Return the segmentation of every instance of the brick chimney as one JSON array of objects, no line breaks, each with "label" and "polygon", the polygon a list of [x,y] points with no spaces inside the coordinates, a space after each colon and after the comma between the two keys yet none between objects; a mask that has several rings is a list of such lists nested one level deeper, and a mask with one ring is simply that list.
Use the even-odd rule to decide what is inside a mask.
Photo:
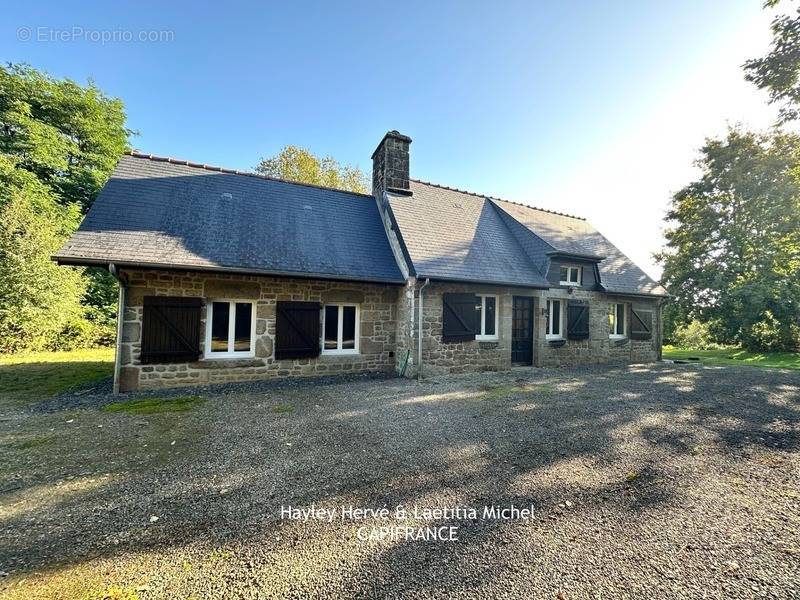
[{"label": "brick chimney", "polygon": [[409,183],[409,146],[412,140],[394,129],[386,134],[372,155],[373,165],[373,175],[372,179],[373,195],[378,196],[382,195],[383,191],[390,191],[402,194],[411,194]]}]

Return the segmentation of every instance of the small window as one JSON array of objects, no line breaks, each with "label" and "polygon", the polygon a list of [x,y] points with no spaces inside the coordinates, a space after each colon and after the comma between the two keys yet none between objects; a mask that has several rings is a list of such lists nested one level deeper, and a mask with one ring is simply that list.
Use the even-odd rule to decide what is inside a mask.
[{"label": "small window", "polygon": [[357,354],[359,347],[358,341],[359,335],[359,306],[353,305],[330,304],[323,308],[323,331],[322,354]]},{"label": "small window", "polygon": [[549,339],[562,339],[562,302],[559,300],[548,300],[547,305],[548,315],[547,319],[546,338]]},{"label": "small window", "polygon": [[625,303],[614,303],[610,305],[609,317],[610,331],[609,337],[613,339],[621,339],[625,337]]},{"label": "small window", "polygon": [[478,322],[480,327],[479,332],[476,336],[476,340],[491,341],[498,339],[498,325],[497,296],[477,296],[478,300],[476,307],[479,314]]},{"label": "small window", "polygon": [[562,266],[560,269],[560,285],[576,286],[580,286],[581,282],[582,268],[578,266]]},{"label": "small window", "polygon": [[255,322],[254,315],[254,302],[250,301],[224,300],[212,300],[207,303],[205,358],[248,357],[254,357]]}]

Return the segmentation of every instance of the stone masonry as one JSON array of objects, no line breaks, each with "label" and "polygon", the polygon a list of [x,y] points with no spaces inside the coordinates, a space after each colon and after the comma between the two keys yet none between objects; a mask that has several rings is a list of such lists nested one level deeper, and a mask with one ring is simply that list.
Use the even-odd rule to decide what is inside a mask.
[{"label": "stone masonry", "polygon": [[[528,296],[533,298],[534,326],[534,352],[533,365],[538,366],[560,366],[612,362],[651,362],[659,359],[660,337],[660,325],[656,299],[613,296],[599,292],[556,288],[546,290],[466,284],[430,282],[423,294],[423,376],[453,373],[506,370],[511,368],[512,296]],[[474,340],[465,342],[449,343],[442,342],[443,293],[464,292],[498,296],[498,340],[491,342]],[[589,301],[590,311],[590,336],[588,340],[568,340],[560,347],[546,339],[546,302],[548,298]],[[609,308],[612,302],[626,302],[626,329],[630,322],[630,305],[654,310],[654,334],[652,339],[644,341],[610,339]],[[406,295],[400,298],[401,305],[398,311],[398,357],[410,348],[411,361],[406,375],[415,375],[419,361],[416,342],[409,344],[405,339],[410,334],[416,336],[419,303],[418,295],[419,282],[412,302]],[[408,322],[413,314],[413,328]],[[566,320],[564,330],[566,338]]]},{"label": "stone masonry", "polygon": [[[120,273],[127,286],[120,353],[120,391],[263,379],[274,377],[306,376],[356,372],[392,372],[395,368],[397,297],[403,286],[239,275],[191,273],[187,272],[125,269]],[[150,295],[256,300],[256,330],[255,359],[201,359],[194,362],[157,365],[140,365],[139,360],[143,298]],[[276,302],[281,300],[358,303],[360,307],[360,353],[356,355],[322,355],[314,359],[274,360],[274,343],[276,316]],[[205,314],[202,310],[201,351],[204,343]]]}]

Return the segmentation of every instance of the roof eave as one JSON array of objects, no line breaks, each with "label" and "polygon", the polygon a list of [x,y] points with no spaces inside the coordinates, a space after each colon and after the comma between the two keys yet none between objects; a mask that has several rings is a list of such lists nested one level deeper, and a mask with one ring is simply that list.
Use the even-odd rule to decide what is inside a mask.
[{"label": "roof eave", "polygon": [[300,279],[320,279],[351,282],[376,283],[396,285],[403,285],[406,281],[400,275],[397,279],[323,273],[313,273],[286,271],[264,270],[248,268],[221,266],[211,266],[140,262],[110,259],[97,259],[54,255],[50,258],[60,265],[99,267],[108,267],[109,263],[120,267],[163,270],[174,270],[196,272],[227,273],[234,274],[285,277]]},{"label": "roof eave", "polygon": [[432,281],[437,281],[457,283],[467,283],[483,285],[488,285],[514,287],[540,289],[547,289],[550,287],[549,283],[538,284],[521,282],[501,281],[482,279],[478,279],[459,277],[453,277],[425,274],[417,274],[416,278],[421,280],[428,279]]},{"label": "roof eave", "polygon": [[552,250],[545,253],[549,256],[556,256],[570,258],[574,258],[596,262],[600,262],[608,257],[591,254],[577,253],[573,252],[569,252],[561,250]]}]

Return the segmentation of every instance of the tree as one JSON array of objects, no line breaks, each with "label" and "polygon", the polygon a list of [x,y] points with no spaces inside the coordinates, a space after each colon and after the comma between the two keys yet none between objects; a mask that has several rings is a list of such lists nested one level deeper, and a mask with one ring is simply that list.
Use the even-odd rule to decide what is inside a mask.
[{"label": "tree", "polygon": [[726,343],[741,343],[751,349],[795,349],[800,341],[798,325],[800,317],[800,136],[777,131],[761,134],[731,129],[724,140],[707,140],[698,163],[703,175],[675,194],[667,217],[672,226],[666,231],[667,249],[657,257],[664,265],[663,281],[673,298],[672,318],[679,323],[687,323],[694,319],[710,324],[717,340]]},{"label": "tree", "polygon": [[120,156],[128,147],[128,138],[133,132],[125,128],[124,104],[118,99],[106,97],[91,81],[84,87],[68,79],[57,80],[26,65],[10,64],[6,67],[0,66],[0,153],[16,157],[16,167],[30,171],[55,194],[59,202],[66,205],[78,202],[83,213],[89,208],[113,170]]},{"label": "tree", "polygon": [[327,156],[320,159],[307,150],[294,146],[286,146],[274,157],[262,159],[255,169],[260,174],[281,179],[317,185],[361,193],[368,193],[368,181],[365,175],[360,169],[347,165],[341,165],[331,157]]},{"label": "tree", "polygon": [[[0,157],[2,161],[0,211],[0,348],[14,350],[64,346],[66,323],[71,336],[91,342],[110,335],[115,309],[116,284],[109,274],[101,270],[57,267],[49,257],[77,226],[81,216],[91,205],[110,175],[122,152],[127,149],[130,130],[126,129],[124,107],[120,100],[106,96],[91,81],[85,87],[67,79],[59,80],[25,65],[0,66]],[[75,292],[83,306],[76,314]]]},{"label": "tree", "polygon": [[[746,80],[753,82],[760,88],[769,91],[770,103],[782,103],[779,113],[779,119],[782,124],[797,119],[800,115],[800,7],[795,16],[781,15],[775,17],[771,25],[773,40],[771,50],[765,57],[746,61],[744,67]],[[765,8],[778,6],[779,0],[767,0],[764,4]]]},{"label": "tree", "polygon": [[66,206],[56,202],[50,190],[31,173],[18,167],[12,158],[0,154],[0,275],[0,352],[11,352],[19,350],[39,350],[70,346],[77,330],[88,328],[88,323],[82,324],[84,310],[80,302],[86,287],[81,271],[59,267],[50,258],[80,221],[80,213],[76,204]]}]

